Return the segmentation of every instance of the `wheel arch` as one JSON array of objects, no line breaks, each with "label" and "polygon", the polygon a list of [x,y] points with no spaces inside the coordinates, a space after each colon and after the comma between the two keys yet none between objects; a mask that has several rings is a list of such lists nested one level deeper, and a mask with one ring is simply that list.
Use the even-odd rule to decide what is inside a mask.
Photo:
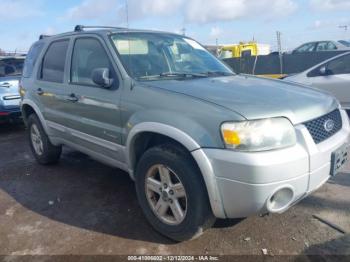
[{"label": "wheel arch", "polygon": [[21,110],[23,119],[25,124],[27,124],[27,120],[30,115],[33,114],[33,113],[37,115],[46,133],[48,134],[48,128],[45,120],[44,117],[39,108],[36,104],[29,100],[25,99],[24,99],[21,104]]},{"label": "wheel arch", "polygon": [[149,122],[144,122],[134,126],[129,133],[126,144],[126,156],[129,168],[129,172],[132,179],[135,179],[134,172],[138,159],[141,157],[143,152],[148,149],[147,145],[154,135],[162,138],[166,142],[172,141],[181,146],[188,151],[201,172],[209,198],[212,210],[215,216],[221,218],[226,218],[224,211],[223,206],[215,176],[210,163],[206,161],[206,157],[199,153],[201,146],[191,137],[183,131],[171,126],[159,123]]}]

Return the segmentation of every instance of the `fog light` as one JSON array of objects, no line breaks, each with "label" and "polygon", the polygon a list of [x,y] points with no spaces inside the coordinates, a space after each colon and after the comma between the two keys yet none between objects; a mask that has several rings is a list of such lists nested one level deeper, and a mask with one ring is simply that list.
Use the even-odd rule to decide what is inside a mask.
[{"label": "fog light", "polygon": [[274,213],[280,212],[287,208],[291,203],[293,201],[294,193],[293,189],[289,187],[285,187],[276,191],[269,199],[267,203],[267,208],[269,212]]}]

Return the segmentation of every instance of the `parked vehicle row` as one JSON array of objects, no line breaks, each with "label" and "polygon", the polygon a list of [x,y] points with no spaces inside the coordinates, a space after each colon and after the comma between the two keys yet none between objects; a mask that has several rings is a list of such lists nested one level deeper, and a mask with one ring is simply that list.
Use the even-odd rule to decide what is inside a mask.
[{"label": "parked vehicle row", "polygon": [[23,65],[25,57],[21,56],[22,57],[4,57],[0,58],[0,123],[11,121],[17,122],[21,119],[20,102],[20,97],[18,88],[18,84],[22,74]]},{"label": "parked vehicle row", "polygon": [[182,35],[161,32],[112,28],[88,30],[83,26],[77,26],[74,31],[41,39],[32,45],[27,58],[21,83],[22,113],[27,126],[28,136],[33,154],[39,163],[45,165],[58,163],[63,146],[69,146],[107,164],[127,171],[135,182],[137,198],[146,218],[157,231],[174,240],[181,241],[196,237],[213,224],[216,218],[236,218],[259,214],[283,212],[324,184],[331,176],[335,176],[347,161],[350,129],[348,117],[335,98],[319,91],[295,84],[281,81],[236,74],[193,39]]}]

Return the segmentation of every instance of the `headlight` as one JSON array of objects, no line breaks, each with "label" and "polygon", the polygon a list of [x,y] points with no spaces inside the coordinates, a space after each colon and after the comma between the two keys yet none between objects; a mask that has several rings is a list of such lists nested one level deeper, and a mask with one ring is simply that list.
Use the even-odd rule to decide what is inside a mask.
[{"label": "headlight", "polygon": [[250,121],[236,122],[229,122],[222,124],[221,131],[223,139],[227,148],[243,151],[264,151],[292,146],[296,144],[296,136],[294,127],[288,119],[284,118],[269,118],[271,119],[266,119]]}]

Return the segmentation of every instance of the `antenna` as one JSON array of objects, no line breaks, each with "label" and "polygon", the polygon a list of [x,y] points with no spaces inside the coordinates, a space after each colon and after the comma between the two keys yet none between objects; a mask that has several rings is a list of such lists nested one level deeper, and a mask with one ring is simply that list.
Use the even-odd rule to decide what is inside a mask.
[{"label": "antenna", "polygon": [[129,11],[128,4],[128,0],[125,0],[125,4],[126,18],[126,25],[129,30]]}]

